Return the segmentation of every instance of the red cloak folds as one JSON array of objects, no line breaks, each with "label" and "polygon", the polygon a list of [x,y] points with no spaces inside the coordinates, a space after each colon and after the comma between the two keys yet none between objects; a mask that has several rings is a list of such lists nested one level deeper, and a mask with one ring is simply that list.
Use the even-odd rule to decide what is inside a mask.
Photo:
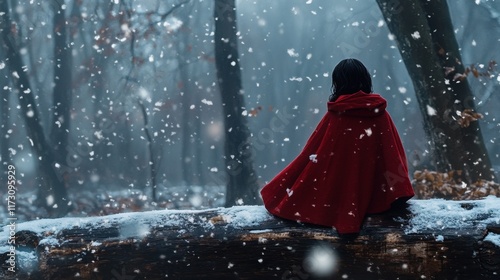
[{"label": "red cloak folds", "polygon": [[279,217],[302,222],[335,227],[340,234],[360,232],[361,225],[366,214],[387,211],[397,199],[409,200],[414,194],[408,175],[407,161],[401,141],[393,122],[386,110],[386,100],[379,95],[359,92],[349,95],[342,95],[334,102],[328,102],[328,111],[318,125],[301,152],[293,161],[260,191],[266,208],[269,212]]}]

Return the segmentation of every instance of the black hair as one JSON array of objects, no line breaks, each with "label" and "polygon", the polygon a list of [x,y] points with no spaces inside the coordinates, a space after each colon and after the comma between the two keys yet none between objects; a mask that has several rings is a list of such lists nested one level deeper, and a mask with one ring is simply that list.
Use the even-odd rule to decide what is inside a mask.
[{"label": "black hair", "polygon": [[368,93],[372,93],[372,83],[370,74],[367,69],[359,60],[353,58],[349,58],[341,61],[337,64],[332,73],[332,88],[333,94],[329,97],[330,101],[335,101],[340,95],[351,94],[361,91]]}]

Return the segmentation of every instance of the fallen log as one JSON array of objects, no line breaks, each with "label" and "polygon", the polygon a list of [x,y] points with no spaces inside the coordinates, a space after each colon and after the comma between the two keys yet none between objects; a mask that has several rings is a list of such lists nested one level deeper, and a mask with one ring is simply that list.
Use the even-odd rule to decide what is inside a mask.
[{"label": "fallen log", "polygon": [[500,198],[490,197],[476,201],[411,200],[406,209],[368,217],[359,236],[339,236],[334,229],[286,221],[270,216],[262,206],[245,206],[197,211],[183,211],[169,210],[120,214],[100,217],[47,219],[16,224],[14,263],[10,263],[12,256],[8,241],[10,228],[6,225],[0,233],[0,278],[9,279],[223,279],[500,279]]}]

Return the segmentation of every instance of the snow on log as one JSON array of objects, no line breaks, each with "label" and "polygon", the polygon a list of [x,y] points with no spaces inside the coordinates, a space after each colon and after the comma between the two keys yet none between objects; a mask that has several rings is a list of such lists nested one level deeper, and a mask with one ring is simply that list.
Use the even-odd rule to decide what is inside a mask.
[{"label": "snow on log", "polygon": [[[0,233],[0,278],[5,279],[183,279],[432,279],[500,279],[500,199],[491,196],[483,200],[467,201],[428,200],[411,200],[403,211],[368,217],[359,236],[339,236],[334,229],[286,221],[273,217],[261,206],[243,206],[196,211],[169,210],[129,213],[98,217],[48,219],[25,222],[16,225],[14,233],[7,224]],[[10,235],[15,236],[15,246],[9,247]]]}]

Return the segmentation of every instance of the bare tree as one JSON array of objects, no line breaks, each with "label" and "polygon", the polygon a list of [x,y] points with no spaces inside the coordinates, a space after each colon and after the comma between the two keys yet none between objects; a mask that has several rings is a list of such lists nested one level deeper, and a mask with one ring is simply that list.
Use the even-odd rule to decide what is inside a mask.
[{"label": "bare tree", "polygon": [[2,46],[7,56],[6,63],[12,74],[12,77],[18,89],[17,93],[21,110],[26,126],[28,139],[36,156],[41,181],[39,194],[44,194],[38,197],[38,202],[45,207],[52,216],[60,216],[65,215],[68,211],[70,203],[67,199],[67,193],[63,183],[58,177],[55,170],[56,166],[55,163],[53,150],[46,138],[44,134],[36,104],[33,91],[30,85],[29,77],[25,70],[21,55],[15,44],[16,38],[20,38],[19,30],[15,28],[15,23],[11,21],[9,5],[7,0],[0,0],[0,30],[2,34]]},{"label": "bare tree", "polygon": [[157,201],[157,162],[156,164],[157,158],[153,155],[155,155],[153,144],[153,138],[150,131],[149,125],[148,114],[145,106],[142,101],[138,101],[144,122],[144,127],[147,143],[149,155],[150,176],[152,192],[152,197],[153,201]]},{"label": "bare tree", "polygon": [[245,204],[253,204],[259,201],[257,193],[258,187],[257,177],[253,166],[252,149],[250,141],[250,133],[247,125],[247,121],[243,115],[243,111],[245,107],[242,85],[237,44],[237,33],[235,0],[216,0],[214,9],[215,31],[214,37],[215,45],[215,60],[217,72],[217,78],[221,94],[225,126],[225,159],[228,182],[226,196],[226,206],[230,206],[238,203],[241,198]]},{"label": "bare tree", "polygon": [[481,179],[492,180],[495,176],[485,147],[478,122],[472,122],[467,126],[462,123],[465,110],[475,111],[474,97],[466,80],[460,78],[464,70],[457,42],[455,36],[446,1],[411,1],[405,2],[385,0],[376,0],[379,6],[391,32],[395,35],[400,51],[415,88],[419,107],[423,115],[424,123],[424,129],[429,139],[434,156],[436,168],[441,171],[454,170],[463,170],[466,179],[471,182]]}]

